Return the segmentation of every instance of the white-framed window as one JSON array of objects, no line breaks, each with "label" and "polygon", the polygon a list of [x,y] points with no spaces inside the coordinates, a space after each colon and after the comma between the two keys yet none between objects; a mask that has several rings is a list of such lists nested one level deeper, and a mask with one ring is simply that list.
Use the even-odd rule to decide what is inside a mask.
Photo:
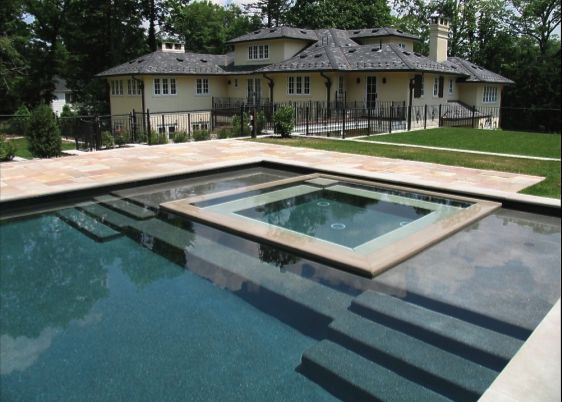
[{"label": "white-framed window", "polygon": [[310,82],[310,76],[288,76],[288,95],[310,95],[311,91]]},{"label": "white-framed window", "polygon": [[439,80],[438,78],[434,78],[433,89],[433,97],[437,97],[439,94]]},{"label": "white-framed window", "polygon": [[141,87],[141,82],[138,81],[133,79],[134,80],[127,80],[127,94],[131,96],[141,95],[142,92]]},{"label": "white-framed window", "polygon": [[177,94],[177,87],[175,78],[156,78],[153,80],[154,84],[153,86],[154,92],[153,90],[154,95],[160,96],[160,95],[164,96],[175,95]]},{"label": "white-framed window", "polygon": [[406,47],[407,46],[403,43],[401,42],[397,44],[399,48],[405,49]]},{"label": "white-framed window", "polygon": [[111,80],[111,85],[110,83],[111,89],[111,95],[115,96],[119,96],[123,95],[123,80]]},{"label": "white-framed window", "polygon": [[204,78],[206,79],[197,79],[196,82],[196,94],[199,95],[205,95],[209,94],[209,83],[208,79]]},{"label": "white-framed window", "polygon": [[155,78],[153,81],[154,96],[155,95],[160,95],[161,93],[160,79],[159,78]]},{"label": "white-framed window", "polygon": [[423,97],[424,97],[425,91],[425,79],[423,75],[422,74],[421,81],[421,85],[420,98]]},{"label": "white-framed window", "polygon": [[269,59],[269,45],[253,45],[248,47],[248,59],[251,60],[264,60]]},{"label": "white-framed window", "polygon": [[208,123],[206,122],[200,122],[198,123],[192,123],[192,131],[195,131],[208,130]]},{"label": "white-framed window", "polygon": [[453,87],[454,89],[453,84],[454,80],[453,79],[449,79],[448,90],[448,94],[451,95],[453,94]]},{"label": "white-framed window", "polygon": [[493,103],[497,102],[498,96],[498,88],[496,87],[490,86],[486,86],[484,87],[483,98],[483,103]]}]

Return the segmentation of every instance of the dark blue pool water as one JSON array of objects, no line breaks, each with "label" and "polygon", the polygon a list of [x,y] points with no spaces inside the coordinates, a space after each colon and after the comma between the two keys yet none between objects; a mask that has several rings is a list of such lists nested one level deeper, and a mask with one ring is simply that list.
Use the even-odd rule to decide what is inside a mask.
[{"label": "dark blue pool water", "polygon": [[[10,401],[224,400],[304,400],[365,399],[365,394],[345,380],[346,376],[379,398],[412,400],[423,396],[432,400],[480,395],[510,357],[513,349],[502,350],[500,358],[468,351],[440,350],[423,333],[398,333],[391,323],[372,316],[389,294],[394,296],[385,313],[395,319],[422,306],[427,321],[440,328],[451,329],[450,320],[471,331],[469,335],[485,341],[474,347],[494,351],[494,339],[505,339],[513,348],[520,345],[560,295],[560,219],[500,210],[371,281],[309,260],[265,244],[261,244],[173,216],[158,213],[156,206],[160,202],[287,177],[284,172],[260,171],[221,175],[167,185],[139,187],[49,213],[0,221],[0,399]],[[361,349],[354,342],[361,339],[377,343]],[[421,317],[418,313],[406,318],[412,322]],[[440,336],[464,336],[456,332]],[[335,375],[325,374],[328,367]]]},{"label": "dark blue pool water", "polygon": [[290,198],[235,212],[237,214],[317,238],[325,240],[351,248],[355,247],[408,224],[432,212],[427,209],[379,200],[324,189],[311,193]]}]

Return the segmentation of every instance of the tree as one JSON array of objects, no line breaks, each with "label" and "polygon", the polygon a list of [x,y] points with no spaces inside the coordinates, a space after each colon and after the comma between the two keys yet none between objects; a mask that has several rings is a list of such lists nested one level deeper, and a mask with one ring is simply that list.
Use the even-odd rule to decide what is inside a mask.
[{"label": "tree", "polygon": [[352,29],[369,28],[387,26],[391,24],[393,20],[390,13],[390,8],[384,0],[349,0],[344,2],[340,0],[297,0],[287,15],[287,19],[290,25],[306,28],[314,29],[327,28]]},{"label": "tree", "polygon": [[291,8],[288,0],[258,0],[246,6],[247,10],[257,12],[265,22],[266,27],[280,26],[284,24],[288,10]]},{"label": "tree", "polygon": [[545,55],[547,50],[547,45],[555,29],[560,25],[561,19],[561,5],[559,0],[512,0],[511,3],[515,12],[513,28],[519,33],[527,36],[535,40],[539,47],[541,55]]},{"label": "tree", "polygon": [[26,126],[26,130],[25,135],[28,141],[28,147],[33,156],[43,158],[49,158],[61,155],[62,146],[62,142],[59,128],[54,115],[50,107],[42,103],[32,111],[29,122]]}]

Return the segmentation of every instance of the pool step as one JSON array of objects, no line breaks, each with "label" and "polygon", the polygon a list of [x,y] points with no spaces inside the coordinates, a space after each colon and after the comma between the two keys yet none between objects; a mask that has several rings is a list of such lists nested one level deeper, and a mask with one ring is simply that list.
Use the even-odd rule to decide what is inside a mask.
[{"label": "pool step", "polygon": [[328,339],[372,361],[393,371],[403,377],[420,384],[452,399],[466,401],[477,400],[494,380],[498,373],[490,369],[422,341],[416,338],[372,321],[351,312],[346,312],[330,324],[329,329]]},{"label": "pool step", "polygon": [[89,203],[91,204],[86,204],[77,206],[78,209],[96,220],[117,230],[121,231],[128,227],[134,226],[137,221],[114,210],[98,204]]},{"label": "pool step", "polygon": [[98,242],[108,242],[123,235],[120,232],[116,231],[93,218],[84,212],[75,208],[68,208],[56,212],[56,215],[63,221],[92,239]]},{"label": "pool step", "polygon": [[328,340],[323,340],[306,351],[303,355],[299,371],[312,380],[343,400],[358,401],[449,401],[448,398],[402,376],[340,345]]},{"label": "pool step", "polygon": [[135,219],[142,220],[152,218],[156,215],[153,211],[147,208],[112,195],[105,195],[97,197],[93,199],[100,204],[109,208],[117,211],[130,217]]},{"label": "pool step", "polygon": [[391,296],[368,290],[353,300],[350,310],[357,314],[393,329],[415,337],[420,340],[495,370],[501,370],[522,345],[522,340],[458,319],[454,317],[421,307]]}]

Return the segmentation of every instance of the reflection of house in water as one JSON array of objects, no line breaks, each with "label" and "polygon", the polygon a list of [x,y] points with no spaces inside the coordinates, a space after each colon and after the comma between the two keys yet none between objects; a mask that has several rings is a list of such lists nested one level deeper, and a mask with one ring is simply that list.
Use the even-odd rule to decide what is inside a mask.
[{"label": "reflection of house in water", "polygon": [[66,81],[58,76],[54,76],[54,82],[55,88],[53,92],[53,99],[50,106],[53,111],[58,117],[62,112],[63,108],[66,104],[71,105],[74,101],[72,92],[66,85]]}]

